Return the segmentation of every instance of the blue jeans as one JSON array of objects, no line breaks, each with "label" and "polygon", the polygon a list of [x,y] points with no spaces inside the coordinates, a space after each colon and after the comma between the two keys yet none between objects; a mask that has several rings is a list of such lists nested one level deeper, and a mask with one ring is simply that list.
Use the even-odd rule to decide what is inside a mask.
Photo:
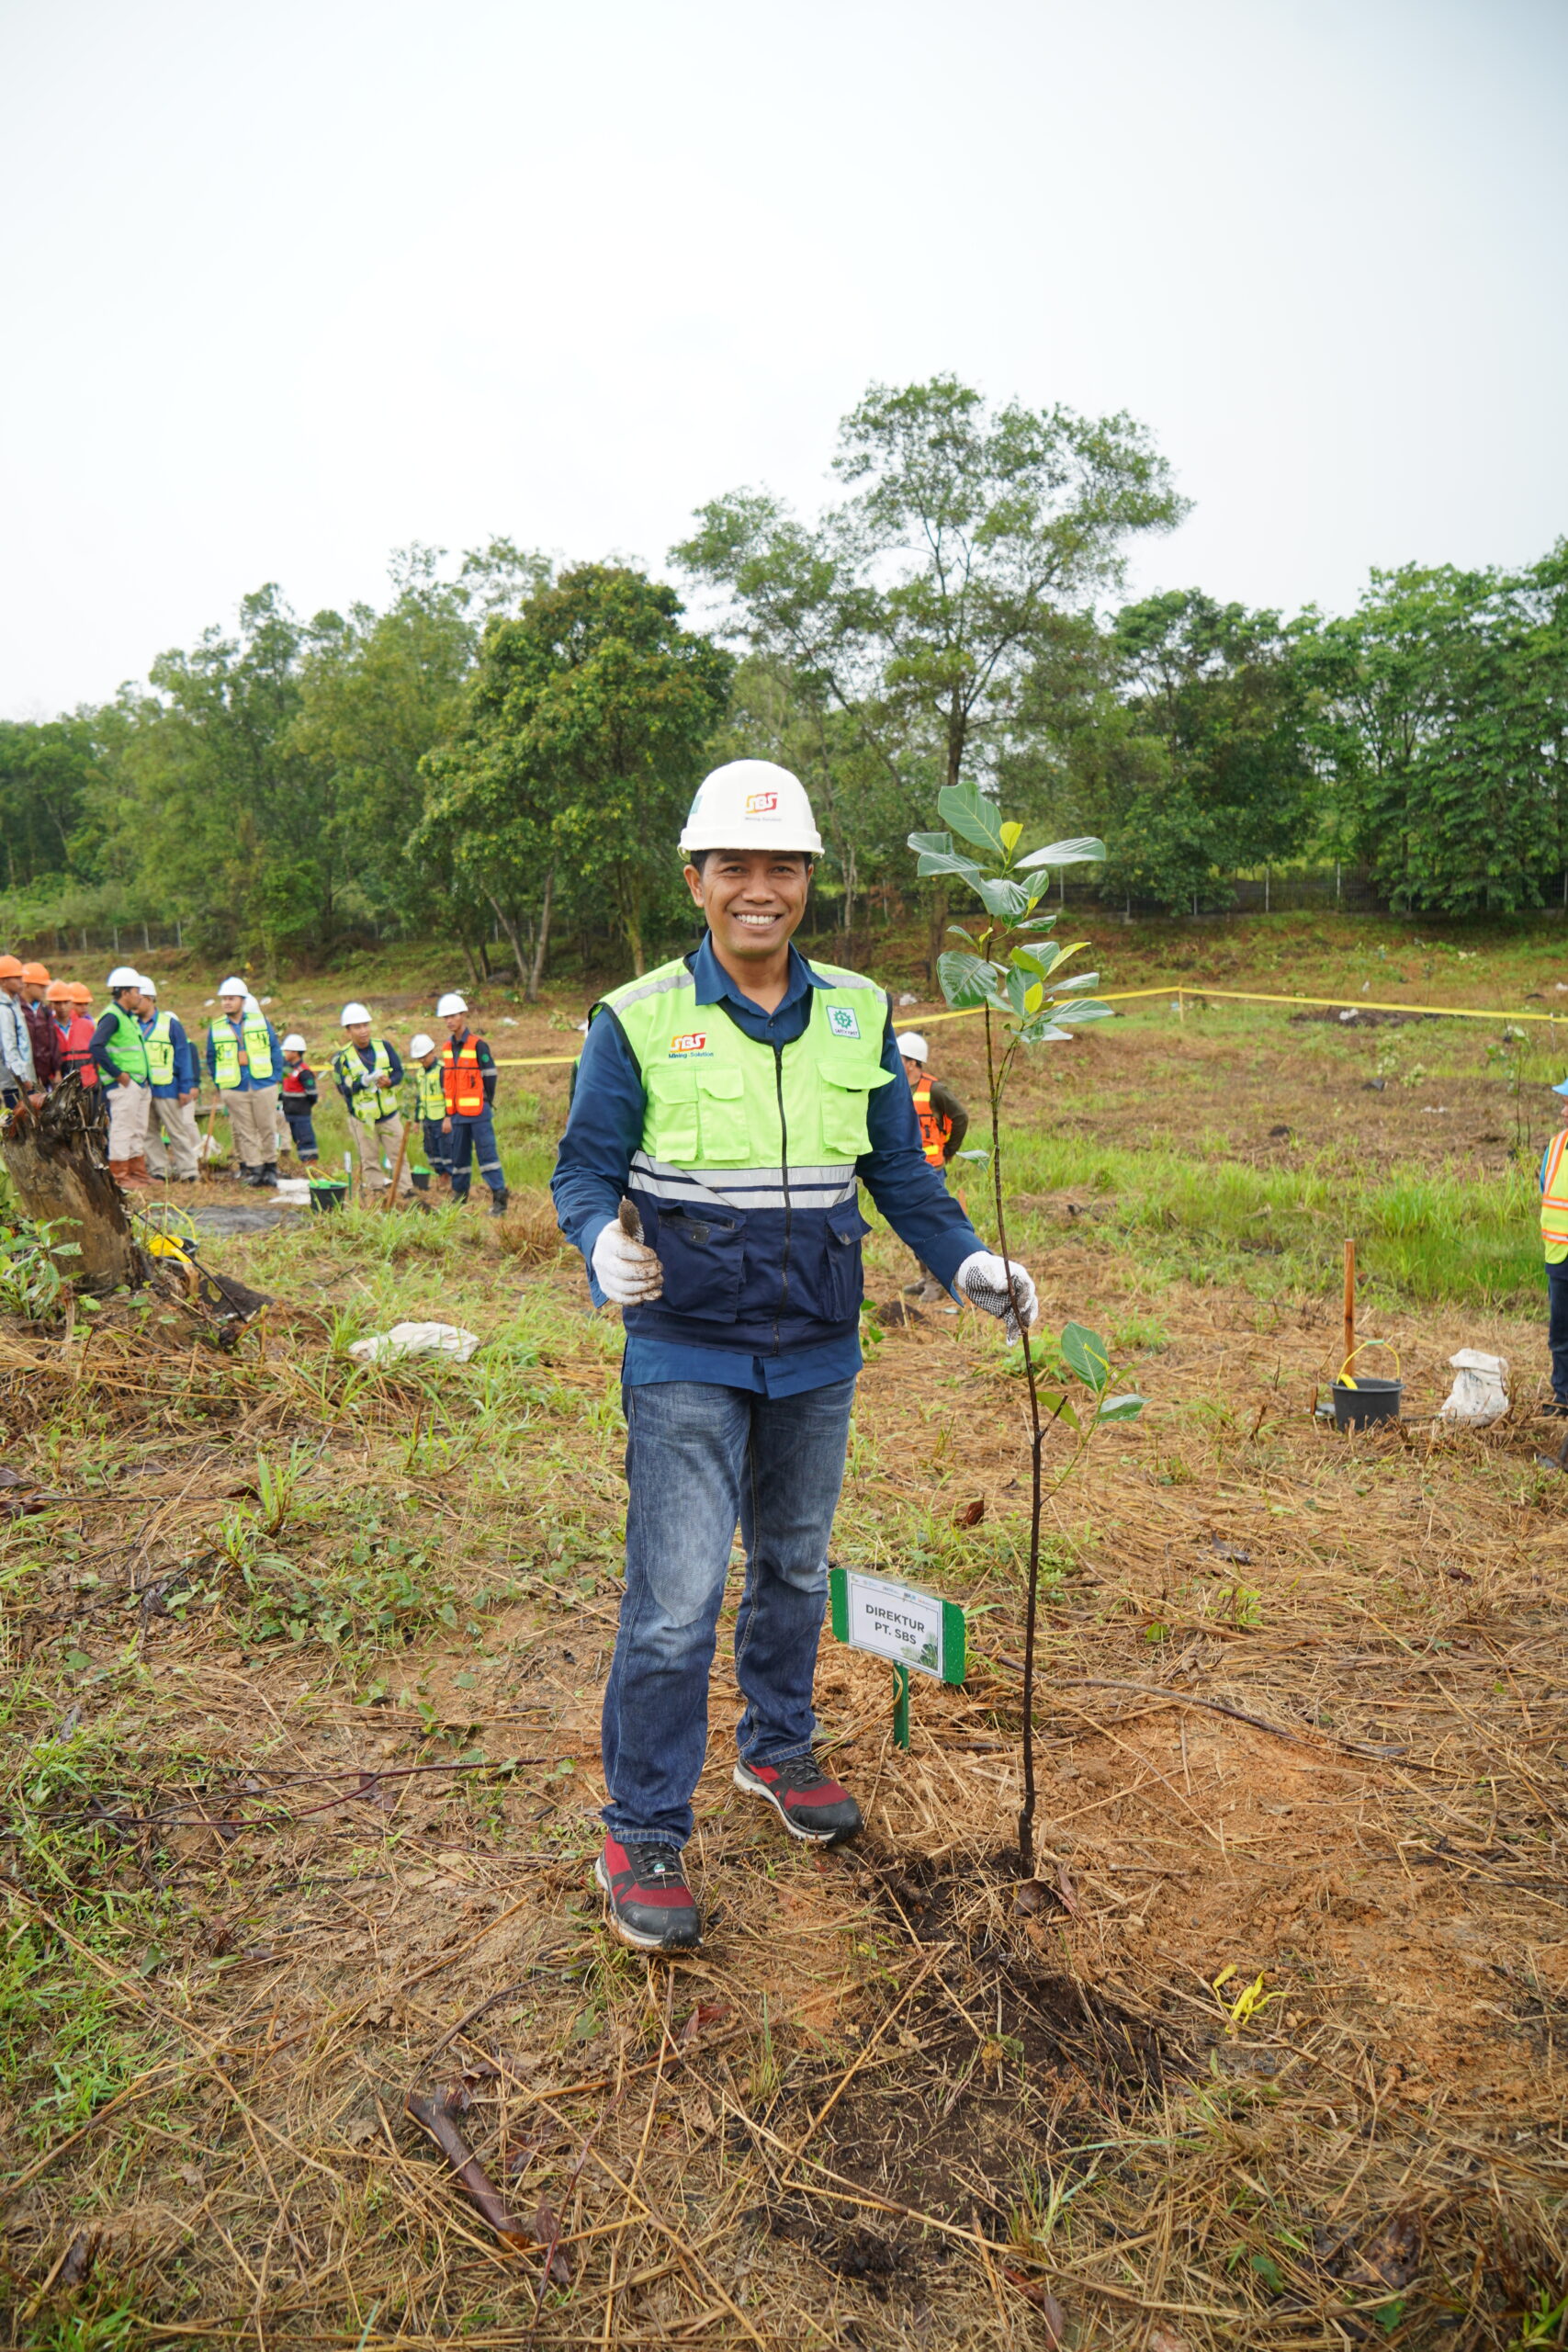
[{"label": "blue jeans", "polygon": [[1568,1405],[1568,1261],[1546,1267],[1549,1298],[1549,1348],[1551,1359],[1552,1393],[1555,1402]]},{"label": "blue jeans", "polygon": [[435,1175],[442,1177],[449,1175],[450,1138],[445,1131],[441,1119],[426,1119],[422,1122],[423,1148],[429,1167]]},{"label": "blue jeans", "polygon": [[475,1117],[454,1116],[447,1141],[449,1148],[448,1163],[455,1199],[467,1198],[470,1183],[470,1155],[477,1159],[479,1170],[493,1193],[506,1189],[494,1135],[491,1111],[488,1107]]},{"label": "blue jeans", "polygon": [[302,1161],[314,1160],[320,1155],[310,1111],[294,1112],[285,1102],[285,1114],[296,1156]]},{"label": "blue jeans", "polygon": [[828,1587],[828,1541],[841,1483],[855,1383],[853,1378],[781,1398],[705,1382],[656,1383],[626,1388],[627,1482],[626,1584],[603,1711],[603,1762],[609,1800],[603,1815],[613,1837],[624,1843],[687,1841],[693,1829],[692,1799],[706,1754],[708,1681],[735,1529],[739,1524],[748,1561],[735,1633],[735,1673],[746,1703],[736,1733],[740,1758],[755,1766],[809,1753],[816,1728],[811,1692]]}]

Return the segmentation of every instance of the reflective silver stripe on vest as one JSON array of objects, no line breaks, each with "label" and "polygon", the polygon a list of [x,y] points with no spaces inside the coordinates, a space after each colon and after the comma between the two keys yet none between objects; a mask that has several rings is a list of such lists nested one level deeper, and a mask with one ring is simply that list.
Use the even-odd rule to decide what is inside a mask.
[{"label": "reflective silver stripe on vest", "polygon": [[690,989],[695,986],[690,971],[682,969],[615,993],[602,1001],[609,1009],[619,1013],[646,998],[676,989]]},{"label": "reflective silver stripe on vest", "polygon": [[854,1166],[792,1167],[788,1170],[788,1193],[784,1189],[784,1170],[779,1167],[709,1171],[707,1182],[672,1164],[657,1161],[639,1149],[632,1156],[628,1186],[671,1204],[710,1208],[721,1206],[748,1211],[790,1207],[822,1211],[854,1198],[857,1182]]},{"label": "reflective silver stripe on vest", "polygon": [[831,973],[830,968],[821,969],[812,967],[812,971],[821,985],[835,989],[864,989],[878,993],[884,993],[879,984],[863,975],[845,972]]}]

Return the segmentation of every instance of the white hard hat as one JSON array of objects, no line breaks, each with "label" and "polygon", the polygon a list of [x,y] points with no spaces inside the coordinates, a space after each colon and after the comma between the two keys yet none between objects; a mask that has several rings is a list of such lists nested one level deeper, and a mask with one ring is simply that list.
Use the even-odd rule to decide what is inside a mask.
[{"label": "white hard hat", "polygon": [[370,1023],[372,1016],[367,1007],[357,1001],[351,1001],[344,1005],[341,1016],[341,1025],[345,1027],[361,1023]]},{"label": "white hard hat", "polygon": [[818,855],[823,846],[805,788],[791,772],[772,762],[741,759],[716,769],[700,784],[678,844],[686,854],[707,850],[756,848]]},{"label": "white hard hat", "polygon": [[242,977],[231,976],[220,984],[217,993],[220,999],[232,995],[243,998],[248,994],[247,985]]},{"label": "white hard hat", "polygon": [[434,1050],[434,1040],[424,1033],[421,1033],[411,1038],[409,1050],[412,1056],[422,1057]]},{"label": "white hard hat", "polygon": [[297,1032],[291,1032],[281,1040],[282,1050],[304,1052],[307,1048],[305,1037]]},{"label": "white hard hat", "polygon": [[894,1040],[901,1057],[915,1060],[923,1065],[928,1057],[928,1048],[926,1040],[917,1033],[907,1031],[897,1035]]},{"label": "white hard hat", "polygon": [[448,992],[441,997],[436,1007],[438,1017],[444,1017],[449,1014],[467,1013],[469,1009],[465,999],[457,992]]},{"label": "white hard hat", "polygon": [[131,967],[120,965],[110,971],[105,986],[112,992],[123,988],[140,988],[141,984],[139,974]]},{"label": "white hard hat", "polygon": [[156,998],[158,994],[157,985],[154,979],[145,975],[138,975],[136,984],[141,993]]}]

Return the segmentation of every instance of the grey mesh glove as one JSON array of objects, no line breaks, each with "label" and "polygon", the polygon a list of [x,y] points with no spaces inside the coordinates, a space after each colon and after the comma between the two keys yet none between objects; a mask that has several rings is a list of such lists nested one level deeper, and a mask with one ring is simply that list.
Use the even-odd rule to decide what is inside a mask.
[{"label": "grey mesh glove", "polygon": [[999,1255],[983,1250],[973,1253],[960,1265],[953,1282],[957,1293],[983,1312],[1004,1319],[1004,1335],[1009,1345],[1018,1342],[1021,1330],[1033,1324],[1037,1312],[1037,1296],[1031,1276],[1015,1260],[1010,1261],[1011,1293],[1009,1296],[1008,1264]]}]

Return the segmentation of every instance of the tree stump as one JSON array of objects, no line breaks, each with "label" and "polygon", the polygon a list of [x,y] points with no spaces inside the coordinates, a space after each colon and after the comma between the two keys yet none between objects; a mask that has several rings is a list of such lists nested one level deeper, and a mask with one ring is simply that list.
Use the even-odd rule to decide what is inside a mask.
[{"label": "tree stump", "polygon": [[66,1261],[73,1286],[96,1294],[143,1283],[149,1263],[134,1237],[120,1188],[108,1171],[102,1150],[103,1108],[97,1089],[85,1090],[73,1072],[48,1097],[36,1114],[24,1102],[0,1126],[0,1155],[27,1216],[56,1225],[56,1238],[77,1245],[81,1256]]}]

